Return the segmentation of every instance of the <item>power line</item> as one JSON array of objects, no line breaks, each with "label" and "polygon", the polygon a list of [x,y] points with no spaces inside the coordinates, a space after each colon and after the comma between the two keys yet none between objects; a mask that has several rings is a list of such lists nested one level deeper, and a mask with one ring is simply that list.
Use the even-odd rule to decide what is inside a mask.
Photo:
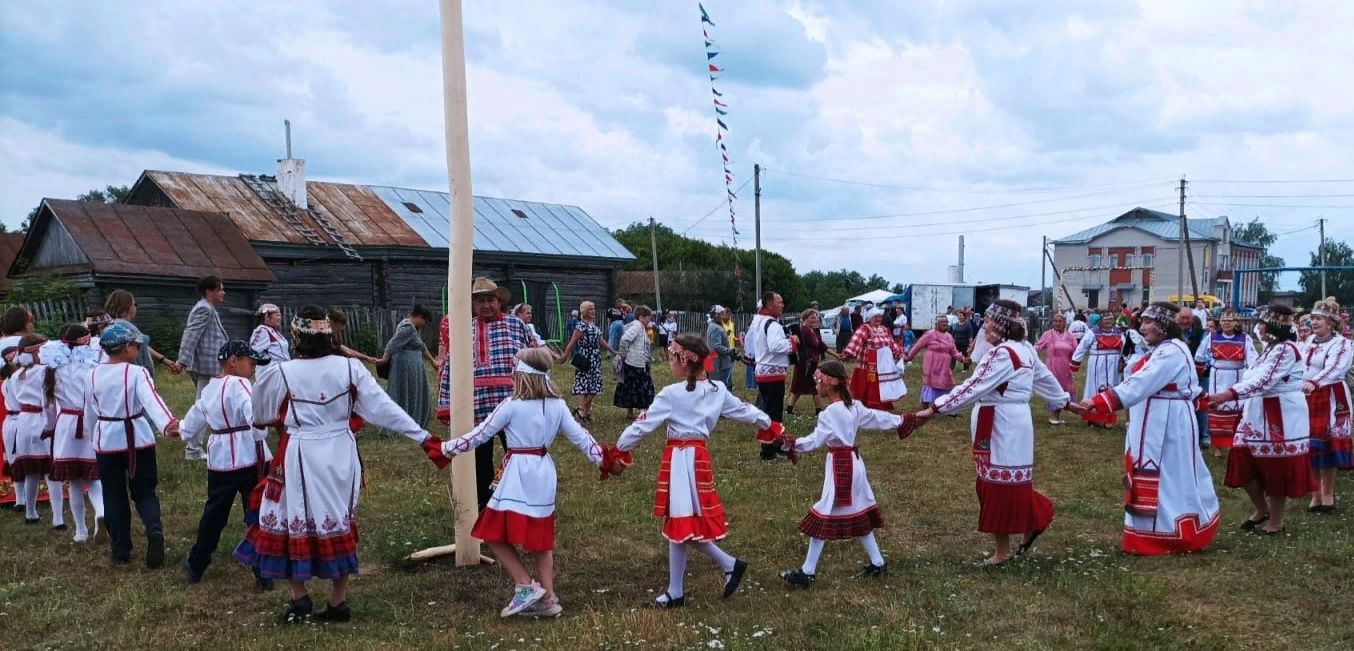
[{"label": "power line", "polygon": [[[718,203],[713,208],[682,231],[682,234],[685,234],[710,216],[724,208],[728,203],[729,199],[725,198]],[[750,179],[739,186],[733,191],[735,194],[743,189],[751,180]]]},{"label": "power line", "polygon": [[917,186],[910,186],[836,178],[820,175],[763,167],[763,171],[773,171],[789,176],[842,184],[916,192],[925,192],[973,194],[1045,193],[1072,190],[1101,189],[1115,187],[1143,186],[1163,182],[1157,180],[1085,186],[1055,186],[1043,188],[980,189],[965,187],[954,187],[950,188]]},{"label": "power line", "polygon": [[1304,195],[1291,194],[1287,195],[1210,195],[1215,198],[1226,199],[1234,198],[1247,199],[1275,199],[1298,198],[1354,198],[1354,194],[1312,194]]},{"label": "power line", "polygon": [[1338,183],[1354,183],[1354,179],[1311,179],[1307,180],[1299,179],[1271,180],[1255,180],[1251,179],[1239,180],[1215,179],[1200,179],[1192,181],[1192,183],[1211,183],[1234,184],[1315,184]]}]

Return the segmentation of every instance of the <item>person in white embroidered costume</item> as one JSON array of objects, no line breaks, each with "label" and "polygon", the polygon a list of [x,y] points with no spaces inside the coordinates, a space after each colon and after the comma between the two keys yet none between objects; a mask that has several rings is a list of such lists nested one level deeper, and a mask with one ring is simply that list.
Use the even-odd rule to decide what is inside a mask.
[{"label": "person in white embroidered costume", "polygon": [[1025,321],[1016,302],[1003,299],[994,302],[985,313],[983,332],[995,345],[978,363],[975,372],[954,390],[936,399],[934,406],[906,416],[901,434],[906,434],[936,414],[947,414],[977,403],[971,414],[972,451],[977,469],[976,489],[980,507],[978,531],[994,535],[995,552],[984,561],[991,566],[1011,559],[1010,534],[1024,535],[1015,555],[1024,554],[1053,519],[1055,508],[1047,496],[1033,488],[1034,434],[1029,402],[1034,393],[1047,400],[1051,408],[1066,408],[1078,414],[1084,411],[1061,386],[1057,379],[1039,359],[1032,345],[1025,341]]},{"label": "person in white embroidered costume", "polygon": [[110,538],[110,551],[113,564],[128,564],[132,550],[131,533],[131,503],[135,503],[137,513],[144,525],[147,538],[146,565],[151,568],[159,568],[164,562],[164,539],[160,505],[156,491],[158,480],[155,429],[171,437],[178,437],[179,423],[157,392],[148,370],[136,363],[146,342],[145,337],[128,324],[112,323],[100,334],[100,343],[110,359],[90,370],[84,410],[84,428],[94,443],[100,479],[104,489],[105,524]]},{"label": "person in white embroidered costume", "polygon": [[39,354],[48,370],[44,388],[47,400],[54,406],[48,412],[53,421],[47,425],[52,434],[53,465],[50,477],[57,482],[70,482],[70,505],[75,524],[74,542],[86,542],[89,538],[86,516],[86,491],[95,516],[95,540],[100,543],[107,538],[104,522],[104,507],[102,487],[99,477],[97,460],[92,438],[86,435],[84,412],[91,370],[99,364],[99,358],[89,346],[90,330],[83,325],[71,324],[62,331],[60,340],[44,345]]},{"label": "person in white embroidered costume", "polygon": [[[193,546],[183,563],[189,584],[199,583],[215,552],[237,495],[244,511],[246,524],[255,524],[258,513],[251,511],[249,503],[254,489],[266,473],[267,463],[272,457],[266,443],[266,429],[254,425],[251,378],[257,365],[269,365],[272,359],[242,339],[224,343],[218,353],[222,373],[209,381],[181,423],[181,437],[200,443],[206,438],[207,471],[206,500]],[[273,588],[272,580],[261,577],[255,567],[256,586],[264,590]]]},{"label": "person in white embroidered costume", "polygon": [[[55,403],[47,399],[44,388],[47,371],[38,353],[47,339],[39,334],[27,334],[20,340],[9,367],[12,373],[4,383],[6,408],[19,413],[13,416],[14,454],[9,466],[9,473],[16,485],[21,486],[26,507],[26,523],[33,526],[40,521],[37,505],[40,486],[51,471],[52,463],[49,426],[54,420]],[[53,506],[52,519],[54,528],[65,531],[64,504],[57,501],[57,496],[62,494],[60,482],[51,482],[48,493]]]},{"label": "person in white embroidered costume", "polygon": [[1198,435],[1194,399],[1201,394],[1196,369],[1176,320],[1179,310],[1173,303],[1153,303],[1141,313],[1139,329],[1149,348],[1129,370],[1125,381],[1082,403],[1082,407],[1106,413],[1128,408],[1129,413],[1124,456],[1125,508],[1122,550],[1130,554],[1155,555],[1201,551],[1211,543],[1217,531],[1219,505],[1210,474],[1197,445]]},{"label": "person in white embroidered costume", "polygon": [[333,344],[331,323],[322,307],[308,305],[300,309],[291,326],[298,332],[297,358],[262,376],[251,398],[255,425],[284,428],[284,436],[266,477],[250,501],[258,503],[259,521],[250,527],[232,557],[257,571],[263,579],[287,579],[291,586],[291,602],[282,615],[283,622],[301,622],[312,616],[313,606],[305,583],[315,577],[333,582],[327,609],[314,615],[320,621],[345,622],[352,617],[346,599],[350,575],[358,573],[356,510],[363,472],[349,418],[358,414],[369,424],[396,432],[421,445],[428,457],[441,468],[451,461],[441,452],[441,441],[418,425],[384,391],[360,361],[338,355]]},{"label": "person in white embroidered costume", "polygon": [[248,344],[254,350],[276,364],[263,365],[263,369],[259,369],[260,374],[267,370],[276,369],[281,362],[290,361],[290,349],[288,339],[282,328],[282,322],[283,318],[280,310],[275,304],[269,303],[261,304],[256,312],[258,323],[251,334]]},{"label": "person in white embroidered costume", "polygon": [[1354,345],[1340,334],[1342,323],[1339,304],[1332,297],[1316,303],[1312,311],[1312,334],[1304,343],[1305,370],[1302,388],[1308,404],[1311,437],[1310,460],[1320,488],[1314,494],[1307,510],[1316,513],[1329,513],[1335,509],[1335,483],[1337,470],[1352,468],[1351,453],[1354,449],[1354,443],[1351,439],[1351,408],[1350,391],[1344,380],[1354,358]]},{"label": "person in white embroidered costume", "polygon": [[[1122,331],[1114,325],[1113,319],[1106,312],[1099,320],[1081,339],[1077,349],[1072,356],[1072,369],[1074,373],[1080,370],[1084,362],[1086,369],[1082,399],[1089,400],[1099,393],[1119,383],[1124,362],[1123,354],[1126,338]],[[1093,423],[1107,427],[1115,425],[1115,421],[1111,419],[1105,422]]]},{"label": "person in white embroidered costume", "polygon": [[[1216,393],[1239,382],[1247,368],[1253,365],[1259,356],[1252,341],[1241,329],[1235,313],[1229,310],[1222,312],[1218,320],[1220,331],[1210,331],[1205,334],[1195,354],[1195,361],[1200,373],[1207,373],[1208,380],[1207,393]],[[1230,401],[1208,410],[1207,419],[1211,447],[1215,457],[1220,457],[1223,450],[1230,448],[1241,416],[1242,405],[1241,401]]]},{"label": "person in white embroidered costume", "polygon": [[1246,371],[1239,382],[1224,390],[1208,395],[1210,407],[1237,400],[1243,401],[1242,418],[1229,453],[1224,484],[1229,487],[1245,489],[1255,508],[1254,513],[1242,522],[1241,529],[1270,534],[1283,533],[1286,499],[1303,497],[1315,489],[1309,463],[1309,424],[1307,403],[1302,393],[1304,361],[1294,338],[1293,310],[1285,305],[1269,305],[1260,315],[1262,339],[1268,344],[1254,366]]},{"label": "person in white embroidered costume", "polygon": [[[553,361],[550,350],[532,347],[516,352],[512,395],[498,405],[490,415],[466,435],[444,442],[442,449],[449,457],[470,452],[502,431],[506,431],[507,449],[493,495],[473,526],[472,535],[486,543],[515,583],[512,600],[500,615],[555,616],[563,612],[554,590],[555,506],[558,474],[548,450],[560,432],[595,465],[604,465],[607,449],[576,421],[548,373]],[[534,553],[538,580],[533,582],[516,547]]]},{"label": "person in white embroidered costume", "polygon": [[893,338],[890,331],[883,323],[883,310],[872,308],[865,312],[863,325],[856,330],[842,354],[842,358],[856,358],[858,362],[850,381],[850,390],[866,407],[887,411],[893,408],[893,402],[906,395],[907,390],[902,378],[904,353],[901,343]]},{"label": "person in white embroidered costume", "polygon": [[827,361],[815,373],[818,395],[829,400],[829,405],[818,415],[817,426],[810,436],[797,438],[784,434],[785,446],[795,460],[797,454],[826,446],[829,452],[825,462],[825,476],[820,499],[800,522],[798,529],[810,538],[806,559],[800,567],[780,573],[780,577],[792,586],[807,587],[814,582],[819,559],[827,540],[855,539],[861,542],[869,559],[858,577],[880,577],[886,573],[886,565],[873,531],[883,525],[883,519],[867,477],[864,463],[858,450],[857,436],[860,430],[897,430],[903,421],[900,416],[866,407],[853,399],[848,384],[848,376],[844,365],[837,361]]},{"label": "person in white embroidered costume", "polygon": [[[783,423],[786,381],[790,364],[790,354],[798,348],[798,338],[788,334],[778,321],[784,312],[784,301],[781,295],[767,290],[760,301],[760,311],[751,321],[746,332],[745,345],[746,354],[753,360],[755,381],[759,399],[758,405],[776,423]],[[776,460],[779,453],[779,441],[762,441],[761,460]]]},{"label": "person in white embroidered costume", "polygon": [[783,428],[765,413],[733,396],[723,385],[707,379],[702,361],[710,352],[702,336],[682,332],[669,347],[670,367],[674,376],[685,377],[686,381],[667,386],[658,393],[651,407],[623,432],[615,446],[620,452],[628,453],[637,447],[642,439],[666,424],[668,437],[660,465],[654,515],[664,518],[663,535],[669,540],[669,584],[663,594],[647,605],[660,608],[685,606],[684,581],[688,550],[693,549],[707,555],[719,565],[725,576],[723,597],[728,598],[738,589],[748,564],[728,554],[714,543],[727,535],[727,525],[722,504],[715,489],[713,470],[705,443],[721,417],[759,427],[758,441],[779,443]]}]

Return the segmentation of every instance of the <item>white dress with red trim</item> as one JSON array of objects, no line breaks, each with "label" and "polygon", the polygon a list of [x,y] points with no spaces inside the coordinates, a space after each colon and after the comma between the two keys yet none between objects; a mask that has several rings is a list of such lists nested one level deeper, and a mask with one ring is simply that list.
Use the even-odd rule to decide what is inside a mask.
[{"label": "white dress with red trim", "polygon": [[844,356],[858,359],[850,380],[851,395],[868,407],[887,411],[893,409],[893,402],[908,394],[902,378],[904,352],[900,343],[893,339],[887,327],[865,324],[854,333],[843,352]]},{"label": "white dress with red trim", "polygon": [[6,400],[9,410],[20,412],[11,418],[16,422],[13,431],[15,441],[13,458],[9,465],[9,474],[16,483],[29,475],[44,477],[52,470],[52,449],[50,441],[44,437],[50,422],[54,420],[55,404],[46,399],[44,385],[47,367],[39,363],[18,369],[6,382],[6,386],[18,406],[17,410]]},{"label": "white dress with red trim", "polygon": [[1307,402],[1301,389],[1305,364],[1297,344],[1288,341],[1273,343],[1261,354],[1255,366],[1247,370],[1240,382],[1227,389],[1239,400],[1243,401],[1243,413],[1229,454],[1224,484],[1232,488],[1242,487],[1254,480],[1259,481],[1267,495],[1274,497],[1301,497],[1316,489],[1308,458],[1310,445]]},{"label": "white dress with red trim", "polygon": [[232,557],[256,570],[265,578],[305,581],[312,578],[335,579],[358,573],[356,508],[362,480],[362,469],[354,433],[350,428],[350,416],[356,414],[372,425],[399,433],[421,445],[430,436],[389,397],[361,362],[333,355],[312,359],[299,359],[281,363],[277,371],[261,376],[252,397],[255,424],[265,427],[281,424],[286,433],[263,484],[258,523],[250,527]]},{"label": "white dress with red trim", "polygon": [[1099,409],[1109,411],[1128,408],[1128,425],[1125,440],[1125,509],[1122,551],[1143,555],[1196,552],[1208,547],[1216,534],[1219,517],[1219,504],[1212,482],[1212,478],[1198,446],[1198,429],[1194,401],[1202,392],[1192,358],[1184,341],[1168,340],[1161,342],[1137,362],[1123,382],[1093,398]]},{"label": "white dress with red trim", "polygon": [[509,398],[501,403],[489,416],[466,435],[443,443],[443,452],[449,456],[471,452],[501,431],[505,431],[507,448],[496,488],[473,528],[472,535],[485,542],[519,545],[532,552],[553,551],[555,539],[557,470],[547,450],[560,432],[596,466],[603,461],[603,448],[572,416],[566,402],[559,398],[524,400]]},{"label": "white dress with red trim", "polygon": [[85,410],[91,370],[99,364],[99,357],[87,346],[70,347],[61,342],[51,342],[44,346],[42,353],[47,360],[49,347],[55,347],[59,361],[51,362],[55,372],[55,396],[54,424],[48,427],[53,430],[53,465],[50,477],[56,481],[81,480],[98,480],[99,476],[93,438],[86,433]]},{"label": "white dress with red trim", "polygon": [[659,391],[652,405],[624,430],[615,447],[624,452],[633,451],[644,438],[666,423],[668,439],[660,465],[654,510],[655,516],[664,518],[663,535],[672,542],[705,541],[719,540],[727,535],[727,523],[723,507],[715,488],[711,459],[705,444],[720,418],[727,418],[765,430],[771,427],[771,420],[764,412],[738,399],[720,383],[707,380],[698,380],[690,392],[685,381],[673,384]]},{"label": "white dress with red trim", "polygon": [[1048,401],[1050,408],[1061,409],[1072,399],[1053,374],[1039,359],[1033,346],[1023,341],[1006,341],[989,350],[968,379],[935,401],[936,412],[947,414],[976,403],[971,415],[972,450],[977,470],[976,489],[980,503],[979,532],[998,534],[1010,534],[1040,531],[1048,526],[1054,515],[1053,502],[1033,487],[1034,431],[1029,403],[1034,394]]},{"label": "white dress with red trim", "polygon": [[1334,333],[1328,340],[1318,341],[1314,335],[1308,338],[1302,350],[1305,358],[1304,381],[1316,384],[1316,389],[1306,396],[1309,410],[1309,427],[1311,439],[1310,461],[1314,469],[1348,469],[1353,465],[1354,440],[1351,440],[1351,407],[1350,390],[1344,379],[1354,359],[1354,343]]},{"label": "white dress with red trim", "polygon": [[869,408],[856,401],[849,407],[840,401],[831,404],[818,415],[817,426],[811,435],[795,439],[795,450],[803,453],[826,445],[829,452],[825,464],[825,475],[821,497],[799,524],[800,531],[811,537],[825,540],[853,538],[865,535],[883,525],[883,519],[867,477],[866,468],[858,449],[857,436],[859,430],[894,430],[901,424],[901,416]]},{"label": "white dress with red trim", "polygon": [[[1250,337],[1241,332],[1231,335],[1209,332],[1204,337],[1195,354],[1195,363],[1209,366],[1208,394],[1221,392],[1240,381],[1246,369],[1256,362],[1258,354]],[[1230,448],[1239,423],[1243,404],[1238,399],[1219,404],[1209,410],[1207,419],[1211,445],[1220,448]]]},{"label": "white dress with red trim", "polygon": [[250,468],[260,469],[260,480],[272,455],[266,443],[266,428],[255,426],[251,385],[247,378],[232,376],[219,376],[210,379],[182,421],[180,430],[184,442],[197,441],[206,437],[207,469],[214,472],[228,472]]},{"label": "white dress with red trim", "polygon": [[1098,328],[1091,329],[1082,337],[1076,350],[1072,356],[1072,365],[1074,372],[1085,366],[1086,370],[1082,400],[1090,400],[1097,394],[1120,383],[1120,372],[1126,337],[1118,327],[1106,330]]}]

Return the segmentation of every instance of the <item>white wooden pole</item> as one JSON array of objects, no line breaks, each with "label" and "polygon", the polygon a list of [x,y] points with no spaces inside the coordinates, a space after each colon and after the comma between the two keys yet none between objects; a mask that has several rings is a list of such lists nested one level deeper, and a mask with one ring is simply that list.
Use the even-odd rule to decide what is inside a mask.
[{"label": "white wooden pole", "polygon": [[[449,331],[453,334],[448,352],[449,362],[451,414],[450,431],[452,436],[469,432],[473,426],[473,368],[467,334],[471,328],[471,284],[473,245],[473,201],[469,149],[466,71],[463,34],[462,7],[460,0],[440,0],[446,145],[451,204],[448,282]],[[472,537],[470,532],[477,517],[477,487],[474,455],[466,454],[455,458],[451,467],[451,503],[455,516],[456,565],[475,565],[481,562],[480,541]]]}]

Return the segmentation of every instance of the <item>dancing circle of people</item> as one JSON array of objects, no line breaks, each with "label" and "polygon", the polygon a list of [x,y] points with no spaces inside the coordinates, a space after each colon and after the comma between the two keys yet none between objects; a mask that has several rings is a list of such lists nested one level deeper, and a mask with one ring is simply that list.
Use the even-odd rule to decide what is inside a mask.
[{"label": "dancing circle of people", "polygon": [[[358,354],[337,344],[335,318],[318,306],[301,307],[290,324],[295,350],[268,330],[219,344],[219,371],[200,379],[196,401],[180,421],[165,403],[144,363],[150,343],[130,322],[98,311],[50,341],[34,331],[32,313],[13,307],[2,318],[5,461],[27,524],[37,524],[40,485],[46,481],[56,530],[64,530],[64,482],[68,482],[76,542],[107,542],[113,564],[130,564],[132,508],[146,527],[146,566],[162,566],[166,549],[156,489],[156,431],[206,450],[207,497],[194,545],[182,563],[189,583],[203,579],[237,498],[245,505],[246,534],[232,554],[265,590],[281,579],[291,587],[283,621],[349,622],[348,579],[358,572],[356,511],[362,479],[356,434],[367,423],[411,439],[440,470],[459,454],[475,454],[479,514],[471,534],[486,543],[514,583],[502,616],[551,617],[563,612],[554,587],[556,470],[549,449],[560,432],[607,478],[624,473],[643,439],[665,430],[653,509],[668,544],[668,583],[648,607],[684,607],[688,556],[692,550],[712,559],[723,574],[722,599],[737,593],[750,565],[719,545],[729,532],[707,442],[721,418],[753,426],[764,459],[790,458],[826,447],[822,493],[798,525],[810,542],[803,564],[778,574],[791,587],[813,586],[826,540],[855,539],[869,559],[858,577],[882,577],[888,567],[873,531],[884,524],[857,441],[861,430],[887,430],[906,440],[935,416],[971,408],[970,429],[980,532],[993,536],[993,550],[983,563],[999,566],[1027,553],[1054,519],[1053,501],[1035,488],[1032,396],[1046,400],[1053,425],[1064,409],[1106,428],[1125,410],[1123,552],[1142,556],[1196,552],[1208,548],[1219,528],[1219,504],[1201,443],[1228,449],[1224,485],[1244,489],[1255,507],[1240,528],[1269,536],[1284,532],[1287,500],[1312,495],[1309,512],[1333,511],[1335,471],[1351,467],[1350,396],[1344,379],[1354,356],[1335,300],[1319,301],[1309,315],[1310,334],[1301,340],[1293,309],[1274,304],[1261,311],[1257,328],[1260,352],[1230,311],[1192,349],[1181,328],[1190,316],[1172,303],[1151,303],[1138,314],[1136,330],[1106,315],[1079,335],[1062,314],[1034,345],[1028,342],[1025,310],[1013,301],[997,300],[987,309],[970,358],[940,323],[906,349],[880,310],[868,309],[840,355],[856,361],[853,373],[840,361],[821,359],[827,347],[813,333],[809,347],[780,325],[784,301],[769,291],[747,333],[744,360],[753,369],[760,405],[747,404],[730,391],[733,348],[727,311],[716,305],[705,333],[678,333],[675,323],[663,332],[664,356],[677,382],[657,390],[640,380],[617,405],[628,406],[637,391],[649,404],[610,446],[588,432],[599,348],[608,347],[586,302],[562,356],[534,344],[535,332],[503,309],[509,292],[483,277],[473,282],[471,332],[442,334],[474,349],[474,429],[445,441],[430,433],[384,392]],[[796,397],[811,391],[820,409],[812,433],[795,438],[782,425],[786,377],[794,367]],[[894,415],[892,403],[906,394],[902,366],[924,352],[922,410]],[[584,408],[570,410],[549,372],[567,358],[578,368],[574,392],[589,397]],[[451,379],[445,371],[439,377],[437,418],[449,422]],[[624,363],[647,371],[647,357],[629,347],[638,335],[621,332]],[[332,582],[325,609],[317,611],[306,587],[313,578]],[[280,309],[260,307],[260,327],[281,331]],[[956,385],[951,362],[972,362],[973,373]],[[1073,373],[1086,365],[1082,399],[1073,399]],[[268,429],[281,431],[276,455],[266,445]],[[493,439],[506,447],[500,464],[494,465]],[[86,501],[95,511],[93,536],[86,523]],[[535,577],[523,560],[522,550],[533,556]]]}]

